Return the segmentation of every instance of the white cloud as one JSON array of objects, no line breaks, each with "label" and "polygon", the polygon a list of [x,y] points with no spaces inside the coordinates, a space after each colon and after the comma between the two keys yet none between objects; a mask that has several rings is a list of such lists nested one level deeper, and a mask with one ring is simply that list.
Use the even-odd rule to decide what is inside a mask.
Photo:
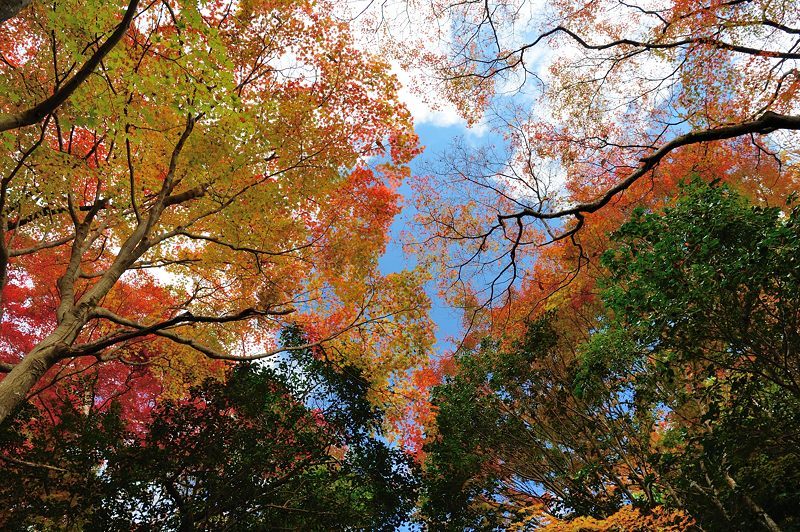
[{"label": "white cloud", "polygon": [[[385,2],[377,3],[372,0],[350,0],[336,4],[340,17],[351,22],[358,45],[364,50],[373,51],[377,49],[390,54],[397,42],[420,42],[420,36],[428,36],[429,49],[443,53],[448,46],[446,40],[433,38],[430,27],[431,23],[427,9],[412,2]],[[454,104],[443,96],[440,90],[431,84],[431,76],[420,68],[401,64],[406,58],[399,58],[392,66],[391,72],[396,75],[402,86],[398,96],[409,110],[416,125],[429,125],[443,128],[460,127],[465,135],[479,137],[487,133],[489,128],[485,120],[470,126]]]},{"label": "white cloud", "polygon": [[394,65],[391,72],[396,75],[403,87],[398,94],[411,113],[416,125],[429,124],[439,127],[447,127],[459,125],[466,127],[466,122],[452,103],[440,98],[433,90],[423,91],[414,82],[415,77],[425,75],[420,72],[416,72],[405,69],[398,65]]}]

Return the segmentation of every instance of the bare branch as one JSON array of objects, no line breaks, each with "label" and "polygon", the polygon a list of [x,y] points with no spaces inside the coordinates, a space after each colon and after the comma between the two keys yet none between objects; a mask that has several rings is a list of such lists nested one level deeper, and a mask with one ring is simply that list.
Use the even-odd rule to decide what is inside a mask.
[{"label": "bare branch", "polygon": [[177,234],[195,240],[201,240],[210,242],[230,249],[234,251],[242,251],[258,255],[280,256],[292,253],[306,248],[312,245],[311,243],[305,244],[279,251],[272,251],[237,245],[222,240],[215,237],[183,231]]},{"label": "bare branch", "polygon": [[514,50],[490,59],[470,59],[476,63],[490,65],[500,64],[504,66],[481,73],[471,72],[456,76],[452,78],[469,77],[489,78],[501,72],[515,68],[523,63],[525,52],[534,48],[546,39],[560,33],[564,33],[584,49],[600,51],[614,48],[629,47],[638,50],[630,54],[635,55],[646,50],[666,50],[684,47],[691,45],[699,45],[748,55],[778,59],[800,59],[800,53],[771,50],[766,50],[729,43],[716,39],[705,37],[694,37],[668,42],[648,42],[625,38],[599,44],[592,44],[573,31],[563,26],[557,26],[540,34],[531,42]]},{"label": "bare branch", "polygon": [[48,242],[42,242],[34,246],[26,248],[14,249],[9,251],[9,257],[16,257],[31,254],[46,249],[57,247],[68,243],[74,239],[75,234],[64,237]]},{"label": "bare branch", "polygon": [[41,468],[64,473],[68,473],[68,470],[58,467],[46,464],[32,462],[24,460],[14,458],[6,456],[7,455],[0,454],[0,460],[5,461],[5,462],[28,467]]},{"label": "bare branch", "polygon": [[575,216],[582,213],[591,213],[595,212],[604,206],[615,196],[628,188],[639,179],[657,166],[664,157],[678,148],[689,145],[712,141],[729,139],[750,134],[768,134],[780,129],[791,130],[800,130],[800,117],[796,116],[782,115],[769,111],[756,120],[717,128],[695,131],[679,136],[657,149],[650,155],[641,159],[639,167],[627,177],[592,201],[578,204],[565,209],[550,212],[527,209],[517,213],[501,216],[502,220],[525,216],[540,219],[554,219]]},{"label": "bare branch", "polygon": [[364,308],[360,311],[350,323],[324,339],[296,346],[284,346],[257,354],[239,356],[226,354],[169,330],[164,328],[189,323],[221,323],[241,320],[260,315],[284,315],[294,311],[294,308],[283,311],[260,311],[253,309],[247,309],[238,313],[222,317],[202,316],[195,316],[190,313],[185,313],[155,325],[147,326],[120,316],[104,308],[97,308],[92,315],[97,318],[103,318],[133,330],[110,339],[81,346],[70,350],[69,357],[93,355],[119,342],[150,334],[163,337],[182,345],[186,345],[212,359],[232,361],[252,361],[272,357],[281,353],[305,350],[323,345],[353,329],[385,320],[407,309],[363,320]]}]

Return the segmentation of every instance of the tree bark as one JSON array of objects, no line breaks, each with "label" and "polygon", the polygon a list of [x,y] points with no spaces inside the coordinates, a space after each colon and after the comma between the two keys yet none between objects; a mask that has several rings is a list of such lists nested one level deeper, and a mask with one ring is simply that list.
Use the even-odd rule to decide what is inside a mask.
[{"label": "tree bark", "polygon": [[31,0],[0,0],[0,24],[4,23],[8,20],[14,17],[25,7],[30,4]]},{"label": "tree bark", "polygon": [[56,344],[39,345],[21,361],[15,365],[11,371],[0,382],[0,425],[9,416],[14,413],[19,405],[26,400],[27,394],[36,383],[58,360],[60,350]]},{"label": "tree bark", "polygon": [[[766,511],[751,498],[750,498],[748,494],[740,490],[738,490],[746,505],[755,513],[760,516],[767,528],[772,532],[781,532],[781,528],[777,524]],[[737,485],[735,481],[727,472],[723,472],[726,481],[732,490],[737,491]]]},{"label": "tree bark", "polygon": [[67,354],[70,346],[76,339],[85,321],[73,316],[61,323],[48,337],[43,340],[18,363],[13,368],[0,382],[0,425],[7,418],[16,411],[17,407],[25,401],[29,392],[47,371]]}]

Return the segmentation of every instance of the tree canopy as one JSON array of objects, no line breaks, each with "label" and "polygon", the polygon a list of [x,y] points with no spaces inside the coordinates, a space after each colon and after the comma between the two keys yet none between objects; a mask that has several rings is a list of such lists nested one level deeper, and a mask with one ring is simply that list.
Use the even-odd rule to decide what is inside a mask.
[{"label": "tree canopy", "polygon": [[3,150],[0,190],[0,285],[3,289],[4,378],[0,383],[0,419],[5,418],[43,379],[76,366],[120,360],[151,362],[150,353],[169,354],[168,367],[184,366],[202,380],[214,366],[199,359],[238,361],[270,357],[286,349],[277,340],[277,332],[288,324],[302,325],[312,346],[327,343],[330,352],[361,366],[384,391],[392,377],[419,363],[430,337],[421,274],[411,272],[382,276],[376,266],[399,202],[396,188],[407,173],[407,163],[419,150],[408,113],[397,97],[397,83],[384,60],[356,48],[345,24],[326,14],[324,5],[312,2],[250,2],[240,5],[162,2],[140,6],[135,0],[125,8],[115,3],[32,3],[23,16],[3,24],[2,100]]},{"label": "tree canopy", "polygon": [[[2,490],[5,506],[0,523],[11,530],[32,527],[93,530],[126,529],[194,530],[291,529],[315,530],[350,529],[392,530],[403,520],[415,498],[414,464],[408,456],[379,439],[382,415],[367,399],[368,384],[356,367],[337,367],[315,358],[309,349],[289,354],[273,369],[246,362],[229,369],[224,383],[212,377],[192,389],[185,399],[161,402],[154,410],[146,432],[137,434],[128,430],[119,408],[78,411],[70,401],[63,402],[54,421],[28,408],[4,433]],[[286,331],[293,346],[303,339],[294,331]]]},{"label": "tree canopy", "polygon": [[[800,6],[796,0],[421,0],[335,2],[331,0],[10,1],[0,2],[0,493],[0,527],[15,530],[399,530],[791,530],[800,528],[800,219],[797,132],[800,128]],[[441,307],[456,311],[462,323],[456,336],[443,338],[451,328]],[[436,108],[448,117],[447,127],[429,121]]]},{"label": "tree canopy", "polygon": [[449,266],[452,297],[459,305],[503,306],[522,284],[543,282],[542,299],[575,276],[563,271],[561,283],[530,266],[564,243],[578,248],[569,270],[588,267],[597,235],[613,230],[638,205],[656,203],[675,194],[676,183],[695,172],[709,179],[730,179],[750,188],[760,198],[787,196],[797,185],[795,132],[799,127],[797,65],[798,5],[792,1],[622,1],[618,0],[458,2],[445,0],[425,2],[405,17],[423,17],[437,37],[431,45],[427,34],[401,53],[407,63],[428,71],[441,96],[456,105],[468,121],[482,122],[501,139],[476,148],[469,142],[456,142],[432,169],[433,179],[420,183],[418,202],[422,230],[416,241],[439,244],[439,260]]},{"label": "tree canopy", "polygon": [[677,204],[661,213],[638,212],[613,235],[614,245],[602,258],[607,271],[602,292],[603,309],[589,329],[577,330],[560,309],[529,322],[525,338],[506,351],[489,339],[456,357],[454,374],[434,389],[433,402],[437,406],[436,435],[426,445],[424,513],[431,522],[486,530],[516,522],[555,526],[553,520],[587,517],[613,520],[629,504],[657,520],[669,517],[684,527],[688,516],[704,529],[789,529],[796,527],[800,468],[795,449],[800,397],[792,384],[798,376],[796,351],[798,270],[790,264],[800,256],[797,207],[765,208],[752,205],[730,188],[695,182],[684,188]]}]

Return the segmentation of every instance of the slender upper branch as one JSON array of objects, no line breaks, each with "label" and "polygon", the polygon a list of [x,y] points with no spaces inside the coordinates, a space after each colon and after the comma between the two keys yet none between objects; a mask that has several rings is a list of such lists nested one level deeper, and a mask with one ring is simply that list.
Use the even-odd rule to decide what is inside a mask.
[{"label": "slender upper branch", "polygon": [[118,343],[153,334],[169,338],[176,342],[188,345],[201,352],[214,358],[221,358],[225,355],[217,356],[217,352],[194,341],[185,339],[167,330],[178,326],[196,323],[219,324],[235,322],[262,316],[284,316],[295,312],[295,308],[273,309],[262,309],[248,308],[235,313],[218,316],[211,316],[195,315],[190,312],[185,312],[172,318],[149,325],[145,325],[121,316],[105,308],[97,307],[92,312],[90,317],[96,319],[105,319],[117,324],[130,328],[130,330],[77,347],[71,351],[70,356],[93,354],[101,351]]},{"label": "slender upper branch", "polygon": [[[662,42],[648,42],[625,38],[598,44],[591,44],[575,32],[563,26],[557,26],[540,34],[532,41],[512,51],[507,52],[490,59],[469,59],[477,63],[489,65],[503,65],[488,72],[470,72],[456,77],[491,77],[503,71],[515,68],[522,63],[525,52],[536,47],[544,40],[562,32],[584,49],[599,51],[625,47],[641,50],[667,50],[694,45],[714,48],[742,54],[777,59],[800,59],[800,53],[791,51],[766,50],[747,46],[739,45],[708,37],[689,37],[672,41]],[[774,24],[764,24],[774,27]]]},{"label": "slender upper branch", "polygon": [[286,346],[251,355],[240,356],[227,354],[200,343],[193,339],[185,337],[167,328],[190,323],[221,323],[244,320],[250,317],[270,315],[285,315],[295,311],[293,309],[260,311],[252,308],[224,316],[196,316],[187,312],[165,321],[148,326],[118,315],[107,309],[99,307],[91,314],[95,318],[102,318],[131,329],[115,336],[79,346],[70,350],[68,356],[73,357],[91,355],[95,355],[112,346],[124,341],[152,334],[169,339],[176,343],[187,346],[212,359],[234,361],[252,361],[271,357],[281,353],[304,350],[320,346],[335,339],[353,329],[385,320],[409,309],[404,309],[371,318],[364,318],[364,310],[359,311],[352,321],[332,334],[320,340],[296,346]]}]

